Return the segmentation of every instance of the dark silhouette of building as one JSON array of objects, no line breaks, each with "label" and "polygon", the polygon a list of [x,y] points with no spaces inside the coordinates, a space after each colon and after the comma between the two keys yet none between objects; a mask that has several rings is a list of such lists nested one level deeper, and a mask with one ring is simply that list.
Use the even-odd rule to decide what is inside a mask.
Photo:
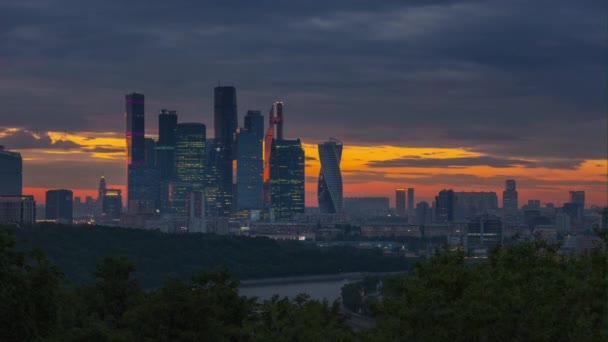
[{"label": "dark silhouette of building", "polygon": [[270,207],[271,198],[270,189],[270,161],[271,157],[273,140],[283,140],[283,102],[277,101],[272,105],[269,115],[269,126],[264,139],[265,140],[264,144],[265,148],[264,153],[264,204],[266,208]]},{"label": "dark silhouette of building", "polygon": [[571,191],[569,192],[570,198],[570,203],[573,203],[579,205],[583,210],[585,207],[585,191]]},{"label": "dark silhouette of building", "polygon": [[177,111],[170,111],[166,109],[161,109],[159,116],[159,136],[156,145],[156,165],[159,170],[161,181],[169,181],[174,179],[174,152],[176,140],[177,116]]},{"label": "dark silhouette of building", "polygon": [[305,191],[304,187],[305,177],[304,171],[305,163],[304,152],[300,140],[274,140],[272,144],[270,164],[270,186],[272,215],[278,220],[290,219],[296,214],[304,213],[305,209]]},{"label": "dark silhouette of building", "polygon": [[412,222],[411,219],[415,216],[415,206],[416,208],[415,202],[415,198],[414,193],[415,189],[413,188],[408,188],[407,191],[407,214],[410,221],[408,222]]},{"label": "dark silhouette of building", "polygon": [[402,188],[399,188],[395,190],[395,202],[396,214],[399,216],[405,216],[406,214],[406,189]]},{"label": "dark silhouette of building", "polygon": [[234,149],[234,135],[238,126],[236,89],[231,86],[223,86],[214,88],[214,121],[215,135],[216,163],[217,171],[214,181],[217,185],[218,189],[216,199],[218,211],[214,214],[218,216],[230,216],[232,210],[233,192],[233,171]]},{"label": "dark silhouette of building", "polygon": [[485,214],[483,215],[479,215],[468,222],[467,229],[467,244],[469,249],[490,247],[498,244],[502,242],[502,221],[497,216]]},{"label": "dark silhouette of building", "polygon": [[505,181],[505,189],[503,192],[503,213],[505,222],[514,223],[518,222],[518,193],[516,189],[516,181],[511,179]]},{"label": "dark silhouette of building", "polygon": [[447,190],[443,189],[435,198],[435,222],[440,223],[451,222],[455,220],[455,210],[457,205],[457,201],[456,196],[453,190]]},{"label": "dark silhouette of building", "polygon": [[5,150],[4,147],[0,145],[0,196],[4,195],[7,196],[18,196],[22,194],[22,156],[18,153]]},{"label": "dark silhouette of building", "polygon": [[127,151],[126,155],[127,171],[127,205],[130,211],[132,201],[142,202],[151,199],[147,195],[148,189],[146,189],[147,184],[146,173],[146,153],[145,130],[145,108],[144,104],[145,100],[144,95],[139,93],[133,93],[125,95],[126,117],[126,137]]},{"label": "dark silhouette of building", "polygon": [[145,164],[147,168],[156,168],[156,142],[154,139],[150,138],[145,138],[145,157],[146,161]]},{"label": "dark silhouette of building", "polygon": [[424,225],[431,224],[432,222],[432,211],[428,202],[424,201],[417,203],[416,210],[415,218],[415,223],[419,225]]},{"label": "dark silhouette of building", "polygon": [[498,200],[495,192],[455,192],[458,204],[458,218],[465,219],[473,218],[473,217],[484,214],[495,214],[498,208]]},{"label": "dark silhouette of building", "polygon": [[54,220],[59,223],[71,224],[73,220],[73,195],[72,191],[64,189],[60,189],[56,190],[48,190],[46,193],[46,211],[45,220]]},{"label": "dark silhouette of building", "polygon": [[0,195],[0,224],[4,225],[8,224],[13,225],[31,225],[35,223],[36,217],[36,203],[33,196],[29,195]]},{"label": "dark silhouette of building", "polygon": [[333,214],[342,212],[343,204],[343,185],[340,164],[343,146],[342,142],[336,139],[331,138],[330,141],[318,144],[318,148],[319,158],[321,165],[318,182],[318,203],[321,214]]},{"label": "dark silhouette of building", "polygon": [[238,131],[237,138],[237,144],[236,148],[237,158],[237,185],[236,200],[239,213],[247,214],[249,210],[259,210],[263,209],[263,184],[264,162],[263,158],[264,118],[259,111],[248,111],[244,121],[246,126]]},{"label": "dark silhouette of building", "polygon": [[113,189],[109,188],[111,189],[106,189],[103,197],[102,208],[102,221],[109,223],[109,221],[114,221],[116,224],[120,219],[122,212],[122,191],[119,189]]}]

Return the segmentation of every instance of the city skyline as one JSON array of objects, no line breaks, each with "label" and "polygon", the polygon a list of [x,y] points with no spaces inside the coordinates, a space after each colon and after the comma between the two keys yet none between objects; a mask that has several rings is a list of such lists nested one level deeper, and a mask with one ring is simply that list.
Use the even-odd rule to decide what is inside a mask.
[{"label": "city skyline", "polygon": [[[47,189],[69,188],[78,196],[95,195],[98,177],[105,173],[114,188],[125,189],[124,104],[116,100],[133,90],[146,94],[146,136],[156,137],[156,113],[163,108],[177,110],[181,122],[200,122],[208,127],[207,135],[213,138],[213,86],[226,84],[238,88],[239,123],[248,109],[264,112],[276,100],[284,101],[287,117],[286,136],[300,138],[306,153],[306,205],[315,207],[319,164],[316,145],[332,135],[346,142],[341,163],[345,196],[385,196],[391,198],[395,187],[416,188],[416,201],[429,201],[443,188],[458,191],[496,191],[500,200],[505,179],[517,179],[520,204],[532,198],[559,205],[568,201],[570,191],[585,190],[587,204],[608,205],[606,145],[604,30],[603,4],[560,1],[534,3],[489,1],[443,1],[435,3],[387,1],[380,4],[338,1],[318,6],[295,2],[276,7],[262,4],[234,12],[224,5],[190,4],[190,10],[153,2],[123,7],[111,0],[97,5],[95,19],[83,24],[78,18],[83,6],[77,2],[68,7],[53,0],[37,3],[1,3],[0,14],[7,26],[1,39],[7,48],[0,61],[0,96],[4,112],[0,126],[0,145],[23,156],[24,193],[33,193],[41,204]],[[110,18],[116,25],[106,26]]]}]

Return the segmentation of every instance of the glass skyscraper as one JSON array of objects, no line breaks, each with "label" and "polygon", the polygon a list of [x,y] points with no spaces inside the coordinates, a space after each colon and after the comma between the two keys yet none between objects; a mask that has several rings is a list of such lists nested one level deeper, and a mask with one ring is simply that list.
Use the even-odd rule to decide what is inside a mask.
[{"label": "glass skyscraper", "polygon": [[237,155],[237,190],[236,199],[238,211],[249,210],[259,210],[263,208],[263,182],[264,162],[263,158],[264,118],[259,111],[249,111],[245,117],[245,127],[239,130],[237,137],[236,151]]},{"label": "glass skyscraper", "polygon": [[199,123],[181,123],[177,124],[175,138],[175,180],[179,182],[190,183],[194,191],[204,191],[205,186],[206,160],[206,125]]},{"label": "glass skyscraper", "polygon": [[18,153],[5,150],[4,147],[0,145],[0,196],[18,196],[22,194],[22,156]]},{"label": "glass skyscraper", "polygon": [[321,166],[318,182],[318,201],[320,212],[326,214],[333,214],[342,212],[343,202],[343,188],[340,164],[343,145],[341,141],[332,138],[330,141],[318,144],[318,150]]},{"label": "glass skyscraper", "polygon": [[72,191],[63,189],[57,190],[50,190],[46,192],[46,203],[45,220],[54,220],[61,223],[71,224],[73,219],[73,195]]},{"label": "glass skyscraper", "polygon": [[232,210],[234,145],[234,135],[238,126],[236,89],[231,86],[224,86],[214,88],[214,124],[215,136],[216,162],[217,171],[214,181],[219,189],[216,198],[218,211],[215,214],[219,216],[230,216]]},{"label": "glass skyscraper", "polygon": [[140,202],[146,200],[146,178],[144,170],[146,169],[145,161],[146,161],[145,123],[144,112],[145,114],[144,99],[144,95],[140,93],[132,93],[125,96],[126,118],[126,139],[127,151],[126,155],[127,173],[127,206],[131,210],[131,202],[136,201]]},{"label": "glass skyscraper", "polygon": [[159,134],[158,140],[156,146],[156,165],[160,172],[161,181],[168,181],[174,179],[174,167],[175,169],[174,160],[175,138],[177,123],[177,112],[164,109],[161,109],[159,116],[159,124],[158,128]]},{"label": "glass skyscraper", "polygon": [[305,165],[305,155],[300,140],[274,140],[272,143],[270,162],[270,185],[271,209],[276,220],[290,219],[296,214],[304,213],[305,209],[305,175],[304,171]]}]

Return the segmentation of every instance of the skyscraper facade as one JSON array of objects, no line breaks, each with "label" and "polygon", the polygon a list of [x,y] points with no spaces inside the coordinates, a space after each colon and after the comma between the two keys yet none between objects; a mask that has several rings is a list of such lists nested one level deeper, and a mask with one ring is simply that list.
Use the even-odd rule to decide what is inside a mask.
[{"label": "skyscraper facade", "polygon": [[405,216],[406,212],[406,189],[402,188],[397,188],[399,189],[395,189],[395,202],[396,214],[399,216]]},{"label": "skyscraper facade", "polygon": [[518,193],[516,187],[516,181],[512,179],[505,181],[505,189],[503,192],[503,211],[504,219],[505,223],[512,223],[517,222],[518,214]]},{"label": "skyscraper facade", "polygon": [[217,216],[229,216],[232,210],[233,176],[234,144],[234,135],[238,126],[236,89],[231,86],[224,86],[214,88],[214,118],[215,140],[215,146],[217,154],[217,165],[218,171],[215,181],[218,187],[218,193],[216,198],[218,209]]},{"label": "skyscraper facade", "polygon": [[275,219],[279,220],[290,219],[296,214],[304,213],[305,209],[305,192],[304,188],[305,176],[304,172],[305,162],[304,152],[300,140],[274,140],[272,144],[270,164],[270,178],[269,183],[270,187],[271,207]]},{"label": "skyscraper facade", "polygon": [[73,220],[73,194],[71,190],[59,189],[57,190],[50,190],[46,192],[46,205],[45,218],[48,220],[54,220],[60,223],[71,224]]},{"label": "skyscraper facade", "polygon": [[204,191],[205,185],[206,163],[206,125],[199,123],[181,123],[177,125],[175,139],[175,178],[177,182],[191,183],[194,191]]},{"label": "skyscraper facade", "polygon": [[174,152],[176,140],[175,140],[177,124],[177,111],[170,111],[166,109],[161,109],[159,116],[159,136],[156,145],[156,165],[159,170],[161,181],[171,181],[174,177]]},{"label": "skyscraper facade", "polygon": [[411,220],[415,215],[415,207],[416,209],[415,199],[414,188],[408,188],[407,191],[407,213],[409,219],[410,217],[410,222],[414,222]]},{"label": "skyscraper facade", "polygon": [[432,211],[428,202],[424,201],[417,203],[416,209],[415,220],[414,222],[419,225],[424,225],[431,224],[432,222]]},{"label": "skyscraper facade", "polygon": [[270,207],[271,198],[270,189],[270,162],[272,150],[273,140],[283,140],[283,102],[277,101],[272,105],[269,115],[269,126],[264,139],[264,203],[265,207]]},{"label": "skyscraper facade", "polygon": [[29,225],[34,224],[36,219],[36,203],[33,196],[29,195],[0,195],[0,224],[6,224]]},{"label": "skyscraper facade", "polygon": [[341,141],[332,138],[330,141],[318,144],[318,150],[321,167],[318,182],[318,201],[320,212],[326,214],[330,214],[341,213],[343,206],[343,186],[340,166],[343,144]]},{"label": "skyscraper facade", "polygon": [[5,150],[3,146],[0,145],[0,196],[4,195],[7,196],[18,196],[22,194],[22,156],[18,153]]},{"label": "skyscraper facade", "polygon": [[570,203],[572,203],[576,204],[580,206],[584,209],[585,205],[585,191],[571,191],[569,192],[570,198]]},{"label": "skyscraper facade", "polygon": [[136,201],[140,202],[146,200],[146,176],[144,171],[146,167],[145,116],[144,95],[140,93],[130,93],[125,96],[126,118],[126,141],[127,149],[126,153],[127,175],[127,206],[131,210],[131,202]]},{"label": "skyscraper facade", "polygon": [[447,190],[443,189],[435,198],[435,222],[440,223],[450,222],[454,221],[455,217],[455,212],[457,204],[456,196],[453,190]]},{"label": "skyscraper facade", "polygon": [[263,149],[263,139],[264,135],[263,124],[263,117],[259,111],[249,111],[245,117],[245,127],[239,130],[237,137],[236,151],[237,157],[237,190],[236,199],[238,211],[259,210],[263,208],[263,174],[264,170]]},{"label": "skyscraper facade", "polygon": [[102,210],[102,217],[104,222],[108,223],[112,221],[119,221],[122,211],[122,191],[119,189],[106,189],[103,197]]}]

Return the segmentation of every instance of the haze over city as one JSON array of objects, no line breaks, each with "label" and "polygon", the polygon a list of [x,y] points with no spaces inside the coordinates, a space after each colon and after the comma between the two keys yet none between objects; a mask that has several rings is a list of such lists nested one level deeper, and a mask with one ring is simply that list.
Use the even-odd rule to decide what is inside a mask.
[{"label": "haze over city", "polygon": [[85,9],[81,1],[10,1],[0,4],[2,51],[0,58],[0,100],[3,104],[0,143],[8,149],[21,152],[24,162],[24,193],[33,194],[41,204],[48,188],[71,188],[76,196],[96,195],[99,177],[104,174],[112,187],[126,190],[124,94],[136,91],[146,95],[146,136],[157,136],[156,116],[162,107],[177,110],[181,122],[201,122],[207,125],[207,137],[213,137],[213,89],[219,83],[237,88],[239,127],[247,110],[259,110],[266,116],[273,102],[284,101],[285,135],[288,139],[300,138],[306,154],[306,206],[317,207],[318,143],[334,137],[344,142],[341,166],[345,196],[392,196],[396,187],[415,187],[417,199],[431,201],[440,189],[451,188],[457,191],[502,191],[506,179],[517,179],[520,204],[531,198],[560,205],[568,201],[568,190],[585,190],[587,205],[608,205],[604,65],[604,5],[598,1],[583,2],[561,1],[473,1],[399,2],[333,1],[322,5],[297,0],[281,6],[265,2],[231,6],[185,1],[178,6],[136,1],[127,6],[108,0]]}]

